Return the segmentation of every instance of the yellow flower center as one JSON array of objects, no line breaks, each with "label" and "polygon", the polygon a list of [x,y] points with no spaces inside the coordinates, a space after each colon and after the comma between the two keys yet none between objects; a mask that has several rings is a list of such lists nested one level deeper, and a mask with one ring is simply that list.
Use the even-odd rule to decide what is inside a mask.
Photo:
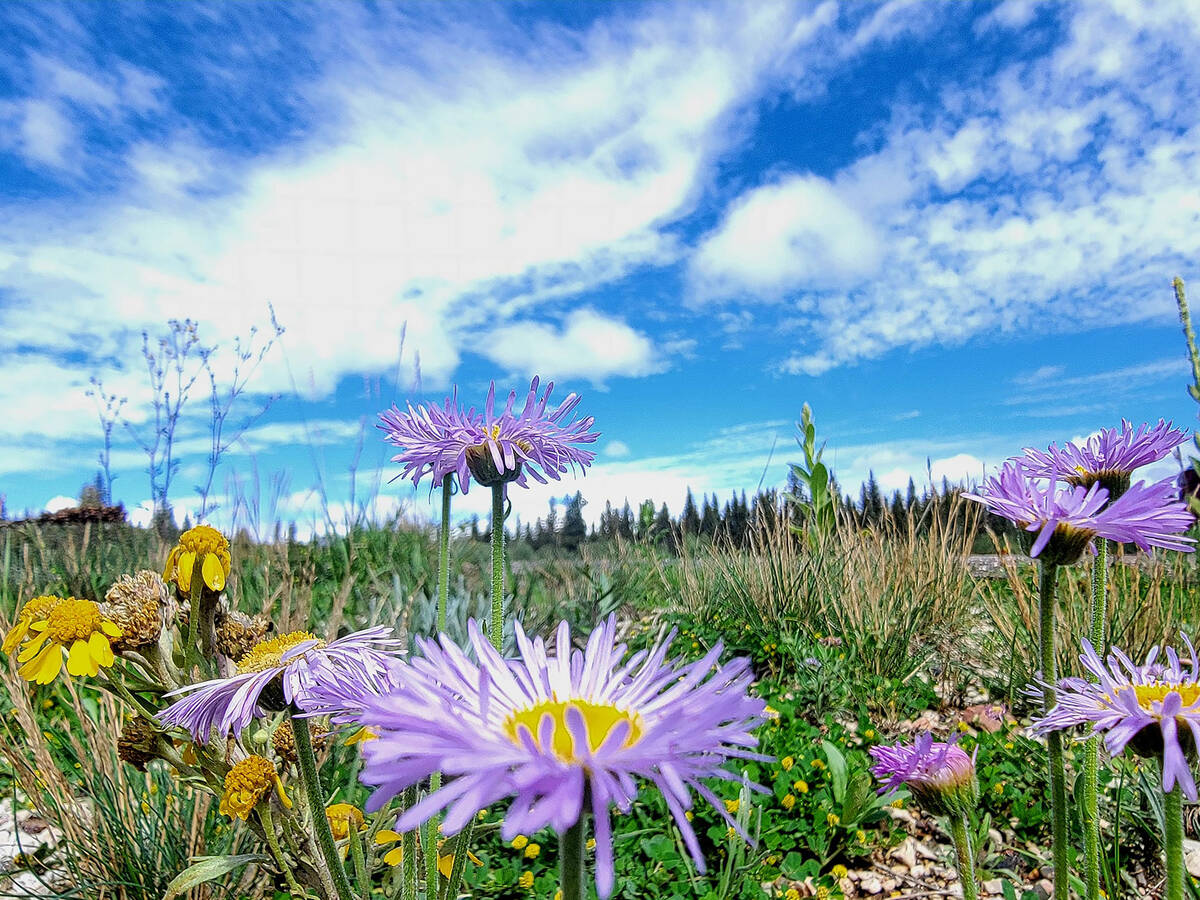
[{"label": "yellow flower center", "polygon": [[1158,683],[1118,688],[1117,693],[1133,690],[1140,708],[1149,711],[1153,711],[1153,703],[1161,704],[1170,693],[1178,693],[1185,708],[1191,706],[1200,700],[1200,684],[1192,683],[1181,684]]},{"label": "yellow flower center", "polygon": [[220,532],[210,526],[204,525],[198,525],[182,533],[179,539],[179,545],[183,550],[198,554],[218,554],[229,549],[229,542]]},{"label": "yellow flower center", "polygon": [[[241,674],[262,672],[285,665],[282,658],[288,651],[304,643],[316,640],[313,649],[325,646],[325,642],[316,639],[314,635],[306,631],[295,631],[257,643],[238,663],[238,670]],[[305,652],[289,659],[287,664],[303,658]]]},{"label": "yellow flower center", "polygon": [[[588,750],[593,753],[599,749],[613,728],[621,722],[629,723],[629,731],[623,746],[631,747],[641,738],[641,721],[639,716],[608,704],[599,704],[579,699],[565,701],[546,701],[530,708],[512,712],[503,723],[504,730],[513,742],[520,746],[522,731],[526,731],[541,750],[551,750],[557,758],[566,762],[578,762],[583,754],[576,751],[574,739],[566,723],[566,711],[575,708],[582,716],[587,736]],[[549,748],[541,745],[541,723],[547,716],[554,724]]]},{"label": "yellow flower center", "polygon": [[291,803],[284,791],[275,768],[271,761],[261,756],[251,755],[237,762],[226,775],[224,783],[224,792],[220,805],[220,813],[245,820],[262,797],[274,786],[278,787],[280,798],[284,805],[290,807]]},{"label": "yellow flower center", "polygon": [[93,634],[101,631],[102,618],[97,604],[93,601],[70,598],[56,605],[48,614],[46,631],[52,640],[63,645],[68,645],[77,640],[86,640]]}]

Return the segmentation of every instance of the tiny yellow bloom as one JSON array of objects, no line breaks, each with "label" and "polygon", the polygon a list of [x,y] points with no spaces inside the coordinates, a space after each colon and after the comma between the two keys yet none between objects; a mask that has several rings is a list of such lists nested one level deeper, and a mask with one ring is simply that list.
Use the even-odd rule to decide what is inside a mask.
[{"label": "tiny yellow bloom", "polygon": [[799,890],[793,887],[788,889],[784,896],[786,900],[800,900],[800,895]]},{"label": "tiny yellow bloom", "polygon": [[860,829],[856,831],[856,841],[861,844],[866,844],[867,836],[864,830]]},{"label": "tiny yellow bloom", "polygon": [[531,842],[524,848],[524,857],[528,859],[536,859],[540,854],[540,845],[535,842]]},{"label": "tiny yellow bloom", "polygon": [[789,771],[793,768],[795,761],[792,756],[786,756],[779,762],[784,771]]},{"label": "tiny yellow bloom", "polygon": [[284,806],[290,808],[292,804],[285,791],[273,763],[262,756],[252,755],[237,762],[225,776],[224,791],[219,807],[219,813],[245,821],[258,802],[274,787],[278,792]]},{"label": "tiny yellow bloom", "polygon": [[784,809],[790,811],[795,806],[796,798],[793,794],[789,793],[782,798],[781,803]]},{"label": "tiny yellow bloom", "polygon": [[740,805],[740,799],[732,799],[730,800],[725,800],[724,805],[726,810],[729,814],[734,815],[738,812]]},{"label": "tiny yellow bloom", "polygon": [[808,793],[809,789],[809,786],[805,780],[797,780],[793,785],[793,789],[799,793]]},{"label": "tiny yellow bloom", "polygon": [[1006,785],[1002,782],[997,782],[993,787],[994,793],[998,796],[1002,794]]},{"label": "tiny yellow bloom", "polygon": [[586,846],[589,851],[595,849],[596,843],[595,838],[588,838],[586,842]]},{"label": "tiny yellow bloom", "polygon": [[1016,747],[1013,742],[1009,741],[1004,744],[1006,750],[1012,750]]},{"label": "tiny yellow bloom", "polygon": [[478,821],[483,821],[487,818],[488,814],[488,809],[482,809],[478,811],[477,817]]},{"label": "tiny yellow bloom", "polygon": [[840,816],[834,813],[828,813],[827,816],[827,824],[831,827],[836,826],[841,823]]},{"label": "tiny yellow bloom", "polygon": [[899,809],[904,809],[904,802],[903,798],[898,798],[890,804],[892,808]]},{"label": "tiny yellow bloom", "polygon": [[957,724],[957,728],[960,732],[964,733],[968,731],[970,727],[965,721],[959,721]]},{"label": "tiny yellow bloom", "polygon": [[534,882],[534,877],[532,872],[526,869],[519,878],[518,885],[524,889],[532,889]]},{"label": "tiny yellow bloom", "polygon": [[690,822],[693,820],[694,816],[693,812],[690,810],[685,810],[685,819]]},{"label": "tiny yellow bloom", "polygon": [[868,740],[874,739],[875,735],[875,731],[872,729],[866,729],[864,732],[864,738]]},{"label": "tiny yellow bloom", "polygon": [[528,836],[523,835],[518,835],[511,841],[511,847],[514,849],[521,850],[525,848],[529,842]]},{"label": "tiny yellow bloom", "polygon": [[840,879],[846,877],[848,873],[847,867],[840,864],[832,866],[831,873],[835,878]]},{"label": "tiny yellow bloom", "polygon": [[812,760],[810,764],[813,768],[818,770],[826,768],[826,765],[824,761],[818,758]]},{"label": "tiny yellow bloom", "polygon": [[779,861],[779,856],[771,855],[766,858],[767,865],[772,866],[776,865]]}]

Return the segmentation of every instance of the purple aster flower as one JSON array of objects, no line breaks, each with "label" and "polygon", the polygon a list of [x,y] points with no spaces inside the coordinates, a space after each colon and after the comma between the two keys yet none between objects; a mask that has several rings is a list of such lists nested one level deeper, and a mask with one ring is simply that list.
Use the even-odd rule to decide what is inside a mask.
[{"label": "purple aster flower", "polygon": [[443,634],[439,642],[419,640],[424,656],[405,663],[398,690],[368,706],[360,721],[379,736],[364,746],[363,782],[376,788],[367,807],[376,811],[406,788],[420,783],[439,770],[447,780],[443,787],[402,814],[395,830],[411,830],[445,808],[444,832],[454,835],[483,807],[511,797],[501,833],[505,840],[551,825],[562,835],[590,810],[595,819],[596,885],[601,898],[612,894],[614,880],[610,806],[627,813],[639,790],[635,777],[647,780],[661,793],[699,870],[705,870],[699,844],[685,813],[693,804],[692,792],[708,802],[736,829],[737,825],[702,778],[740,780],[722,765],[730,758],[760,759],[751,730],[761,721],[765,703],[746,694],[752,674],[744,657],[718,667],[720,645],[697,662],[666,661],[670,640],[626,657],[624,645],[616,642],[615,618],[593,631],[584,650],[572,650],[567,623],[559,625],[554,656],[539,638],[532,641],[516,626],[520,660],[502,659],[473,621],[468,629],[476,663]]},{"label": "purple aster flower", "polygon": [[1177,500],[1168,480],[1147,485],[1140,481],[1110,503],[1108,491],[1097,482],[1086,488],[1080,485],[1059,488],[1053,477],[1045,486],[1029,474],[1020,460],[1010,460],[1002,466],[998,475],[988,478],[978,493],[964,493],[965,497],[984,504],[993,512],[1013,522],[1027,532],[1036,534],[1029,551],[1031,556],[1055,564],[1072,564],[1089,548],[1096,537],[1134,544],[1146,551],[1153,547],[1190,552],[1194,540],[1180,534],[1190,527],[1193,521],[1186,504]]},{"label": "purple aster flower", "polygon": [[1025,456],[1019,460],[1029,474],[1040,477],[1061,479],[1070,484],[1086,487],[1098,482],[1115,498],[1128,489],[1131,475],[1136,469],[1164,458],[1175,448],[1187,440],[1187,434],[1161,419],[1153,426],[1143,424],[1135,429],[1129,421],[1123,419],[1120,428],[1103,429],[1080,446],[1070,441],[1061,448],[1052,443],[1045,451],[1029,448],[1024,449]]},{"label": "purple aster flower", "polygon": [[934,813],[964,815],[977,804],[979,795],[974,759],[956,745],[957,735],[946,742],[935,742],[931,733],[927,732],[916,738],[913,744],[880,745],[871,747],[869,753],[876,762],[870,772],[884,783],[878,793],[886,794],[904,785],[910,789],[917,800]]},{"label": "purple aster flower", "polygon": [[1140,756],[1162,758],[1163,790],[1168,792],[1178,785],[1191,802],[1197,801],[1197,791],[1190,768],[1200,737],[1200,685],[1197,681],[1198,664],[1196,653],[1187,635],[1182,635],[1190,658],[1183,662],[1172,648],[1165,649],[1165,661],[1160,661],[1158,648],[1154,648],[1140,667],[1115,647],[1104,664],[1088,640],[1082,640],[1081,662],[1096,681],[1074,678],[1064,679],[1057,684],[1056,705],[1033,725],[1042,734],[1090,724],[1089,736],[1102,733],[1108,753],[1118,756],[1127,746]]},{"label": "purple aster flower", "polygon": [[291,705],[303,711],[320,710],[316,703],[328,701],[315,689],[321,684],[350,696],[355,686],[368,685],[391,676],[402,642],[391,637],[388,627],[378,626],[344,636],[327,644],[308,632],[296,631],[258,643],[237,663],[237,675],[198,683],[171,692],[165,696],[188,694],[160,713],[162,722],[189,730],[197,742],[207,741],[214,725],[222,736],[231,732],[236,736],[255,718],[265,714],[263,707],[277,712]]},{"label": "purple aster flower", "polygon": [[596,455],[576,445],[594,443],[600,434],[591,430],[594,418],[570,419],[581,398],[574,392],[552,409],[547,409],[554,382],[539,396],[539,378],[534,376],[522,408],[516,411],[517,392],[510,392],[505,406],[497,413],[495,401],[495,383],[491,383],[483,412],[460,410],[456,392],[441,406],[409,408],[407,414],[395,407],[381,414],[381,427],[387,432],[386,440],[405,449],[392,460],[404,464],[403,476],[416,484],[427,471],[438,482],[447,474],[454,473],[463,492],[467,493],[472,475],[484,487],[511,482],[526,486],[526,474],[540,483],[558,479],[569,470],[587,468]]}]

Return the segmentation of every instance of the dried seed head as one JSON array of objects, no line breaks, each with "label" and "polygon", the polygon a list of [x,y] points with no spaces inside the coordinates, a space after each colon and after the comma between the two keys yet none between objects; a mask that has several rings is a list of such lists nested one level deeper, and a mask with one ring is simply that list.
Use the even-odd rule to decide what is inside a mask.
[{"label": "dried seed head", "polygon": [[[294,765],[298,764],[294,733],[290,719],[285,718],[275,730],[272,735],[271,741],[274,752],[282,761]],[[309,720],[310,734],[314,748],[321,746],[328,740],[330,732],[325,726],[313,720]]]},{"label": "dried seed head", "polygon": [[106,594],[102,611],[121,628],[123,635],[112,642],[117,651],[133,649],[157,643],[162,630],[173,611],[171,599],[166,584],[157,572],[144,570],[132,575],[122,575],[110,588]]},{"label": "dried seed head", "polygon": [[146,765],[159,755],[155,752],[156,732],[147,720],[139,716],[126,721],[117,740],[117,756],[140,771],[145,771]]},{"label": "dried seed head", "polygon": [[241,661],[251,649],[264,640],[273,628],[272,624],[263,614],[252,617],[240,612],[219,607],[216,614],[216,645],[219,652],[236,662]]}]

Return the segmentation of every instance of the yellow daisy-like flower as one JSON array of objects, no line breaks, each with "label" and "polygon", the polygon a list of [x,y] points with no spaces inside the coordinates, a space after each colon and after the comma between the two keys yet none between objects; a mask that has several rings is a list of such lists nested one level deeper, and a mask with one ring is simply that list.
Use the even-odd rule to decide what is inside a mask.
[{"label": "yellow daisy-like flower", "polygon": [[531,843],[525,848],[524,855],[526,859],[536,859],[540,854],[540,845],[536,843]]},{"label": "yellow daisy-like flower", "polygon": [[[381,846],[395,842],[396,846],[386,852],[383,857],[384,864],[394,867],[400,865],[403,859],[402,835],[391,829],[382,829],[375,835],[375,844]],[[447,879],[451,877],[453,866],[454,854],[439,854],[438,861],[438,869],[440,874]],[[467,857],[475,866],[481,866],[483,862],[468,849]],[[438,841],[439,852],[445,843],[444,839]]]},{"label": "yellow daisy-like flower", "polygon": [[4,653],[12,654],[27,636],[33,623],[46,619],[53,608],[63,602],[63,598],[55,595],[41,595],[31,599],[23,606],[14,623],[0,646]]},{"label": "yellow daisy-like flower", "polygon": [[175,585],[184,596],[190,596],[192,584],[193,571],[197,560],[202,557],[201,574],[205,587],[214,592],[220,592],[226,585],[231,567],[229,542],[218,530],[206,525],[198,525],[182,534],[177,545],[170,551],[163,573],[164,580]]},{"label": "yellow daisy-like flower", "polygon": [[56,678],[62,668],[63,651],[67,651],[67,673],[74,676],[97,675],[101,667],[112,666],[115,659],[110,640],[123,634],[116,624],[102,616],[98,604],[92,601],[67,598],[54,605],[43,619],[31,622],[29,628],[31,635],[18,655],[18,662],[22,663],[19,673],[26,680],[46,685]]},{"label": "yellow daisy-like flower", "polygon": [[290,808],[292,804],[285,791],[273,763],[263,756],[251,755],[237,762],[225,776],[224,791],[219,808],[221,814],[245,821],[258,802],[274,787],[277,791],[284,806]]}]

